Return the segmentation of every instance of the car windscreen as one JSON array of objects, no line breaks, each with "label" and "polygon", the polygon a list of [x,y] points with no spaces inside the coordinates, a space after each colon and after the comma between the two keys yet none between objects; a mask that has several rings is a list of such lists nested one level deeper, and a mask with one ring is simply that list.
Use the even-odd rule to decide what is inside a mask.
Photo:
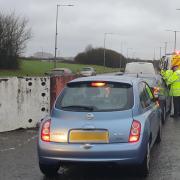
[{"label": "car windscreen", "polygon": [[77,82],[75,83],[71,83],[67,85],[63,92],[58,98],[56,102],[55,107],[58,109],[69,111],[98,111],[96,112],[103,111],[119,111],[131,109],[133,105],[133,92],[132,85],[126,83],[108,82]]}]

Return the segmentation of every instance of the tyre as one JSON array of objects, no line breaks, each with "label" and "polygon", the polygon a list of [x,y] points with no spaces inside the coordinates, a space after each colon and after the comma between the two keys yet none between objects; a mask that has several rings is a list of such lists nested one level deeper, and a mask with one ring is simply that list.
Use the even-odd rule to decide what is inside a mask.
[{"label": "tyre", "polygon": [[165,104],[162,109],[161,119],[163,124],[165,123],[166,119],[166,109]]},{"label": "tyre", "polygon": [[142,177],[147,177],[149,175],[150,167],[150,143],[148,143],[147,146],[146,154],[142,164],[139,166],[139,175]]},{"label": "tyre", "polygon": [[161,142],[162,138],[162,122],[160,121],[159,129],[158,134],[156,138],[156,143],[160,144],[159,143]]},{"label": "tyre", "polygon": [[60,165],[55,164],[57,165],[52,164],[54,165],[51,164],[47,165],[48,164],[43,164],[39,163],[39,167],[41,171],[44,175],[48,177],[52,177],[57,175],[57,171],[59,170],[60,166]]}]

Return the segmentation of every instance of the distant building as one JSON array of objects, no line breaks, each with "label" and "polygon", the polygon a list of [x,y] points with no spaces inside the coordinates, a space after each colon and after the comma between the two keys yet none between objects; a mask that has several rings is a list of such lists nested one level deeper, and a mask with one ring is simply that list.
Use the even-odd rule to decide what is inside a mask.
[{"label": "distant building", "polygon": [[57,57],[57,61],[58,60],[70,61],[74,61],[74,57]]},{"label": "distant building", "polygon": [[34,53],[32,57],[34,58],[41,59],[51,59],[55,57],[50,53],[44,52],[37,52],[35,53]]}]

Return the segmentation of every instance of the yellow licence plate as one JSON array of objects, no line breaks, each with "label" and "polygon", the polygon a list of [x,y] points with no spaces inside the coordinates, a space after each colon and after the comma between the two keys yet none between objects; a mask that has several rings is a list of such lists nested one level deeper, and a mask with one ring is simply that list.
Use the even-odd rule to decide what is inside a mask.
[{"label": "yellow licence plate", "polygon": [[72,143],[108,143],[109,141],[109,135],[108,131],[103,130],[99,131],[94,131],[96,130],[91,131],[83,130],[71,130],[69,137],[69,142]]}]

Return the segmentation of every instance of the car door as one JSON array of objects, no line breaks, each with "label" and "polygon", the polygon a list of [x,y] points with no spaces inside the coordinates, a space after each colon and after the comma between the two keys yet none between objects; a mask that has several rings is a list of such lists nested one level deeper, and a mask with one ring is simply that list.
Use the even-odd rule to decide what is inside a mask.
[{"label": "car door", "polygon": [[147,121],[149,121],[150,127],[150,131],[152,135],[152,141],[154,142],[158,132],[159,128],[159,122],[160,118],[159,109],[158,105],[154,102],[154,97],[150,88],[145,82],[141,82],[139,85],[140,95],[140,100],[143,111],[144,116]]}]

